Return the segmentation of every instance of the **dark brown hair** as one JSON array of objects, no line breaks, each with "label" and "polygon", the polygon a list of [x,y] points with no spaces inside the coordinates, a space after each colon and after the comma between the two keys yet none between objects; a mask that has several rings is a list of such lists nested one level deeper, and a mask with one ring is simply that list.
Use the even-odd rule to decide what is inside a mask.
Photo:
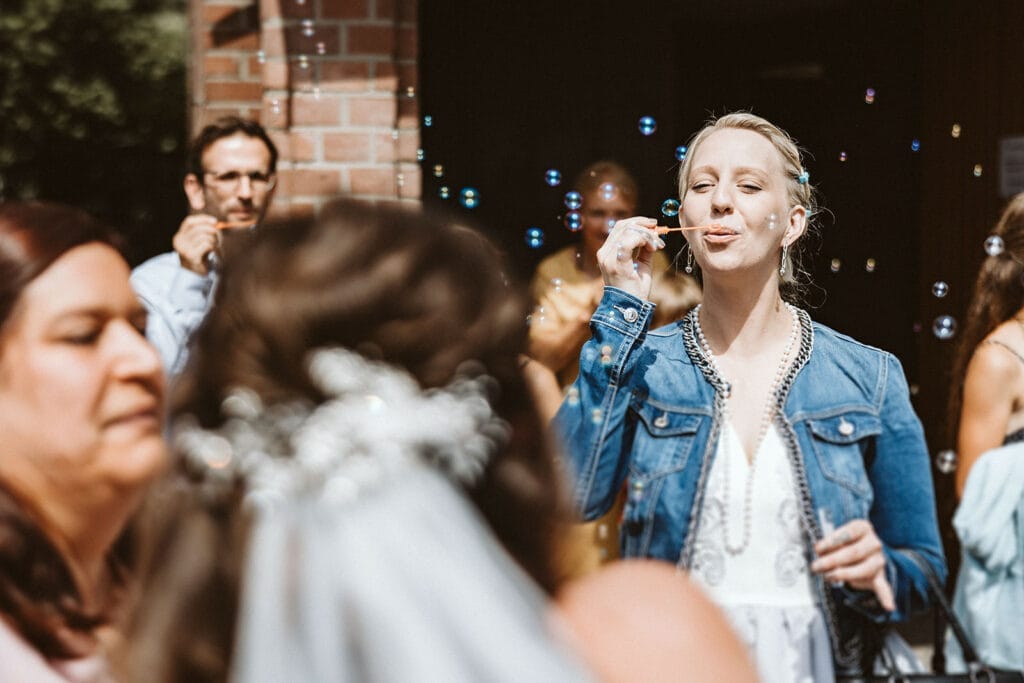
[{"label": "dark brown hair", "polygon": [[952,386],[947,412],[951,443],[956,444],[963,396],[963,383],[968,365],[977,347],[994,329],[1014,316],[1024,305],[1024,192],[1011,198],[999,219],[992,233],[1003,241],[1002,253],[987,256],[983,261],[976,280],[972,297],[954,359]]},{"label": "dark brown hair", "polygon": [[224,116],[205,126],[191,143],[187,154],[186,167],[186,173],[194,174],[202,185],[205,171],[202,164],[202,158],[205,151],[218,140],[238,134],[261,140],[266,146],[270,154],[269,173],[275,173],[278,156],[278,151],[265,129],[257,122],[236,116]]},{"label": "dark brown hair", "polygon": [[[0,612],[21,636],[47,658],[67,658],[83,654],[73,642],[107,620],[105,612],[90,613],[85,610],[67,562],[33,516],[31,510],[0,482]],[[117,247],[119,243],[109,228],[81,211],[60,205],[34,202],[1,202],[0,207],[0,334],[8,327],[26,286],[64,254],[76,247],[95,242]],[[129,549],[129,538],[124,534],[111,552],[111,566],[116,570]],[[0,445],[0,458],[8,457]],[[122,574],[114,571],[119,581]]]},{"label": "dark brown hair", "polygon": [[[208,428],[221,423],[220,405],[228,390],[242,386],[255,390],[265,402],[303,398],[317,402],[323,398],[310,382],[305,366],[311,349],[340,346],[408,370],[424,388],[446,386],[468,362],[497,381],[501,394],[491,399],[494,410],[511,425],[511,441],[492,459],[482,479],[466,492],[510,553],[540,585],[551,593],[561,582],[554,550],[568,515],[555,465],[518,364],[518,355],[525,346],[528,305],[523,290],[508,283],[497,250],[478,233],[437,216],[395,208],[377,208],[351,200],[326,205],[319,219],[266,225],[226,255],[214,307],[197,336],[191,363],[180,380],[173,401],[175,414],[190,413]],[[148,540],[153,554],[144,564],[146,600],[137,613],[150,619],[164,608],[174,612],[156,633],[136,618],[137,657],[146,657],[147,643],[163,643],[153,680],[222,680],[229,665],[245,526],[236,501],[204,504],[189,492],[187,468],[180,462],[170,499],[183,513],[160,513],[169,525]]]}]

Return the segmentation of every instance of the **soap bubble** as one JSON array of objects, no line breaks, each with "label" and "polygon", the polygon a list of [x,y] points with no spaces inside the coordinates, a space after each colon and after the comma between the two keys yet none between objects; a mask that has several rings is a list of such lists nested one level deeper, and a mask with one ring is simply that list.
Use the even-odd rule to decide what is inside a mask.
[{"label": "soap bubble", "polygon": [[975,164],[973,168],[973,177],[981,177],[983,172],[983,168],[982,164]]},{"label": "soap bubble", "polygon": [[436,164],[433,168],[433,174],[436,178],[440,178],[444,176],[444,168],[442,164]]},{"label": "soap bubble", "polygon": [[300,69],[305,70],[309,69],[310,64],[308,56],[304,55],[299,55],[298,60],[298,65]]},{"label": "soap bubble", "polygon": [[950,449],[939,451],[935,458],[935,466],[942,474],[951,474],[957,469],[958,458],[956,452]]},{"label": "soap bubble", "polygon": [[423,123],[424,127],[432,127],[433,121],[432,116],[430,115],[425,115],[423,118]]},{"label": "soap bubble", "polygon": [[313,21],[309,19],[305,19],[301,21],[301,32],[303,36],[308,37],[312,37],[314,34],[314,28]]},{"label": "soap bubble", "polygon": [[532,249],[537,249],[544,245],[544,231],[536,227],[531,227],[526,230],[525,239],[527,246]]},{"label": "soap bubble", "polygon": [[440,198],[445,200],[449,199],[450,195],[450,188],[446,185],[444,185],[439,188],[439,194]]},{"label": "soap bubble", "polygon": [[564,199],[564,203],[567,208],[574,211],[581,207],[583,202],[582,195],[577,191],[573,190],[566,193]]},{"label": "soap bubble", "polygon": [[951,130],[951,136],[954,138],[960,138],[962,130],[960,123],[953,123]]},{"label": "soap bubble", "polygon": [[563,221],[566,228],[573,232],[577,232],[582,228],[583,222],[582,216],[580,212],[575,210],[566,213]]},{"label": "soap bubble", "polygon": [[257,60],[259,64],[264,64],[266,61],[266,54],[264,50],[259,50],[257,53]]},{"label": "soap bubble", "polygon": [[406,97],[411,99],[416,97],[416,89],[412,86],[408,86],[404,93]]},{"label": "soap bubble", "polygon": [[425,152],[422,148],[418,148],[416,154],[417,161],[423,161],[425,157]]},{"label": "soap bubble", "polygon": [[865,92],[864,99],[865,103],[870,104],[874,103],[876,93],[874,88],[867,88]]},{"label": "soap bubble", "polygon": [[638,127],[641,133],[645,136],[650,136],[656,131],[657,125],[656,120],[650,116],[642,116],[638,122]]},{"label": "soap bubble", "polygon": [[949,287],[947,283],[943,281],[936,281],[932,286],[932,294],[937,298],[941,298],[945,297],[948,293]]},{"label": "soap bubble", "polygon": [[768,224],[768,230],[775,230],[778,226],[778,214],[773,212],[769,216],[767,220]]},{"label": "soap bubble", "polygon": [[868,258],[865,263],[865,272],[871,273],[875,272],[877,265],[876,259],[872,258]]},{"label": "soap bubble", "polygon": [[837,258],[832,258],[830,262],[830,269],[832,273],[838,273],[841,269],[842,264],[841,259]]},{"label": "soap bubble", "polygon": [[839,154],[839,161],[842,162],[846,162],[848,157],[847,153],[845,151],[841,151]]},{"label": "soap bubble", "polygon": [[562,179],[562,175],[560,171],[552,168],[545,172],[545,181],[548,186],[555,187],[561,183]]},{"label": "soap bubble", "polygon": [[272,114],[277,114],[281,113],[281,108],[279,99],[272,99],[270,103],[271,105],[271,110]]},{"label": "soap bubble", "polygon": [[550,283],[553,289],[553,291],[557,292],[561,291],[562,287],[564,283],[563,279],[557,277],[551,279]]},{"label": "soap bubble", "polygon": [[920,151],[921,144],[920,140],[915,138],[911,142],[911,151],[916,152]]},{"label": "soap bubble", "polygon": [[933,321],[932,330],[935,337],[941,340],[949,340],[956,334],[957,328],[957,322],[951,315],[940,315]]},{"label": "soap bubble", "polygon": [[661,206],[661,214],[667,217],[673,217],[678,215],[680,208],[679,201],[673,198],[669,198],[664,201]]},{"label": "soap bubble", "polygon": [[471,187],[464,187],[460,192],[459,202],[464,208],[473,209],[477,207],[480,200],[479,195],[476,189]]},{"label": "soap bubble", "polygon": [[675,150],[675,158],[679,161],[683,161],[685,158],[688,151],[687,146],[678,146]]},{"label": "soap bubble", "polygon": [[316,42],[316,51],[318,55],[326,55],[326,44],[322,41]]},{"label": "soap bubble", "polygon": [[990,256],[998,256],[1003,253],[1005,247],[1003,239],[997,235],[991,235],[985,240],[984,247],[985,252]]},{"label": "soap bubble", "polygon": [[613,200],[618,194],[618,187],[613,183],[607,182],[600,185],[599,190],[601,198],[607,201]]}]

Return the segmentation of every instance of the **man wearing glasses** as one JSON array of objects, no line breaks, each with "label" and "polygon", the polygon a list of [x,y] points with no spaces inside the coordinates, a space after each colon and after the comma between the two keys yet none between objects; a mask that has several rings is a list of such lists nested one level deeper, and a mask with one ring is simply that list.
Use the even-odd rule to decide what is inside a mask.
[{"label": "man wearing glasses", "polygon": [[186,364],[188,340],[202,322],[210,306],[217,278],[216,267],[223,231],[253,228],[261,221],[272,199],[276,180],[277,150],[266,132],[258,123],[233,116],[222,118],[203,128],[189,147],[184,188],[191,210],[172,239],[174,251],[154,257],[134,269],[130,280],[149,313],[146,335],[159,351],[169,378],[177,375]]}]

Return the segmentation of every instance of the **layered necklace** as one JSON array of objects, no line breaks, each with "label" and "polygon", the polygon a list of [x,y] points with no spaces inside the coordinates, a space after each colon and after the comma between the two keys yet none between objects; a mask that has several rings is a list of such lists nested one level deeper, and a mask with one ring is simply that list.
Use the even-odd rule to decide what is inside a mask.
[{"label": "layered necklace", "polygon": [[[785,303],[792,320],[790,333],[786,346],[778,363],[761,418],[759,429],[747,471],[743,502],[743,516],[742,539],[738,544],[731,543],[729,536],[728,506],[730,485],[730,468],[727,462],[723,464],[722,492],[725,503],[722,507],[721,521],[720,525],[724,549],[731,555],[739,555],[749,546],[752,532],[752,510],[753,484],[756,472],[757,454],[777,411],[776,395],[790,363],[791,353],[800,329],[799,317],[795,308],[790,303]],[[703,332],[700,320],[700,305],[697,305],[693,316],[695,332],[702,352],[717,376],[723,379],[724,385],[721,406],[721,436],[723,453],[729,453],[729,439],[731,383],[725,381]]]}]

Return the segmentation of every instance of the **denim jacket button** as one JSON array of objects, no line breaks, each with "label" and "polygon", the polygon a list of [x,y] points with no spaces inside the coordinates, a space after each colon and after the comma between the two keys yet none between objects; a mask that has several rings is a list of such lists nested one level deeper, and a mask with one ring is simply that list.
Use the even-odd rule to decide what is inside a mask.
[{"label": "denim jacket button", "polygon": [[624,320],[628,323],[634,323],[640,317],[638,312],[635,308],[631,307],[623,310],[623,316]]},{"label": "denim jacket button", "polygon": [[855,430],[854,425],[842,418],[838,427],[839,433],[844,436],[849,436],[853,434]]},{"label": "denim jacket button", "polygon": [[653,420],[653,425],[657,428],[661,429],[666,427],[668,424],[668,418],[666,414],[662,414]]}]

